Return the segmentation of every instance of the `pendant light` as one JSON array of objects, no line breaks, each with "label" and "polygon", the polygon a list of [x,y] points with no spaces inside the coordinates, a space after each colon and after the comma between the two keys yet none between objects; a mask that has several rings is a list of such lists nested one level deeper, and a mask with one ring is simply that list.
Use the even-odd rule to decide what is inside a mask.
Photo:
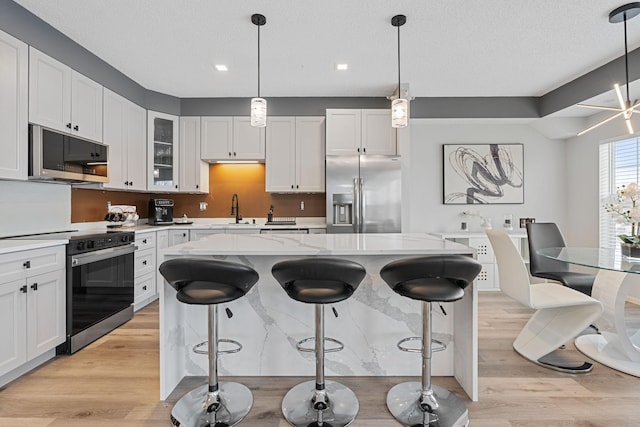
[{"label": "pendant light", "polygon": [[403,128],[407,126],[408,122],[408,100],[401,97],[401,89],[400,85],[401,81],[400,76],[400,27],[406,23],[406,15],[394,15],[391,20],[391,24],[398,29],[398,34],[397,38],[398,42],[398,94],[397,98],[393,100],[391,105],[392,115],[392,128]]},{"label": "pendant light", "polygon": [[258,127],[266,127],[267,107],[267,101],[260,97],[260,27],[266,24],[266,19],[264,15],[260,14],[253,14],[251,18],[252,23],[258,27],[258,86],[257,84],[258,92],[258,96],[251,99],[251,126]]},{"label": "pendant light", "polygon": [[628,57],[627,34],[627,20],[628,20],[640,14],[640,2],[633,2],[621,6],[611,11],[609,15],[609,23],[624,23],[624,41],[625,53],[624,58],[625,62],[626,96],[626,101],[624,100],[618,83],[614,84],[614,88],[616,92],[620,106],[619,108],[613,107],[584,104],[577,104],[583,107],[614,111],[617,113],[582,131],[577,135],[579,136],[608,122],[617,117],[621,116],[624,118],[629,134],[635,133],[630,120],[633,113],[638,112],[636,109],[640,104],[636,99],[632,104],[629,94],[629,68]]}]

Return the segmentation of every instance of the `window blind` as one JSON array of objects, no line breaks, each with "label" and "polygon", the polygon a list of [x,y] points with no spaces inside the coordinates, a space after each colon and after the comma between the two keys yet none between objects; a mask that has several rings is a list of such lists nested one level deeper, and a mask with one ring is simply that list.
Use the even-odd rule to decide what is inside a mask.
[{"label": "window blind", "polygon": [[640,151],[639,147],[640,138],[632,138],[618,141],[604,143],[599,146],[599,199],[600,203],[599,218],[599,247],[615,248],[619,243],[617,235],[630,232],[630,226],[617,223],[614,217],[605,211],[603,206],[614,201],[613,196],[617,189],[632,182],[639,183],[640,178]]}]

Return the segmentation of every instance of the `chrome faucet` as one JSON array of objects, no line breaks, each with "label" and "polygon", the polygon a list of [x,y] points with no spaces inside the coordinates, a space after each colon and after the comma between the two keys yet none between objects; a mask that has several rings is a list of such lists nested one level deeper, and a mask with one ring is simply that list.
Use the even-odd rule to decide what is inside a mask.
[{"label": "chrome faucet", "polygon": [[235,215],[235,223],[238,224],[242,219],[241,215],[239,213],[238,195],[235,192],[232,197],[231,215]]}]

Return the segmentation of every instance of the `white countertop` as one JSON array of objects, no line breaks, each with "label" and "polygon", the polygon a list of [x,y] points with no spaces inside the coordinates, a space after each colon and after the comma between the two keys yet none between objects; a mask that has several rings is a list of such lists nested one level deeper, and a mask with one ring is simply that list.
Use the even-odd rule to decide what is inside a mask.
[{"label": "white countertop", "polygon": [[[184,229],[188,230],[193,229],[232,230],[236,229],[243,230],[255,230],[257,234],[261,229],[295,229],[299,228],[320,229],[326,229],[325,219],[320,217],[306,217],[304,218],[296,218],[296,225],[265,225],[265,218],[255,218],[243,219],[241,223],[237,224],[233,223],[233,218],[190,218],[189,221],[193,224],[181,224],[178,222],[168,225],[160,225],[156,226],[143,223],[133,227],[125,227],[121,230],[130,230],[139,233],[172,229]],[[177,222],[181,218],[176,218]],[[252,220],[255,220],[255,225]]]},{"label": "white countertop", "polygon": [[[486,237],[486,233],[482,230],[478,231],[467,231],[457,230],[459,231],[445,232],[434,232],[430,234],[438,237],[450,239],[450,238],[459,239],[469,238]],[[517,238],[526,238],[527,234],[526,229],[515,229],[507,232],[509,236]]]},{"label": "white countertop", "polygon": [[382,233],[378,234],[222,234],[209,236],[197,241],[188,242],[168,248],[163,254],[167,255],[352,255],[412,255],[449,254],[474,254],[474,249],[424,233]]},{"label": "white countertop", "polygon": [[0,241],[0,254],[4,254],[9,253],[49,247],[62,245],[66,245],[69,241],[64,239],[52,240],[12,240],[4,239]]}]

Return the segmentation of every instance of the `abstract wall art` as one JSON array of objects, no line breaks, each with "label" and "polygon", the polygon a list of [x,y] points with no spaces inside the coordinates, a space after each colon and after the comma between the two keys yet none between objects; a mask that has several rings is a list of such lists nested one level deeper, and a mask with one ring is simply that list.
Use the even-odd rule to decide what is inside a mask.
[{"label": "abstract wall art", "polygon": [[443,148],[443,204],[524,204],[523,170],[524,164],[524,151],[523,144],[467,144],[463,145],[445,144]]}]

